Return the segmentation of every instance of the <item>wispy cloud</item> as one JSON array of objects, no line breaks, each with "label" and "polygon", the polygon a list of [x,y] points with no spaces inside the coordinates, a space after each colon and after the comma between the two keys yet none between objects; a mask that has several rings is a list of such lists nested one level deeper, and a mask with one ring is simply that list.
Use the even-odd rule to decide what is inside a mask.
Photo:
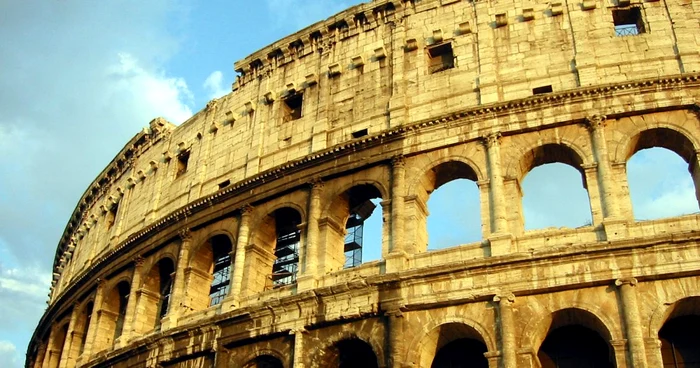
[{"label": "wispy cloud", "polygon": [[229,93],[231,90],[224,87],[223,78],[223,73],[217,70],[211,73],[206,79],[202,85],[209,94],[209,98],[213,99],[221,97]]}]

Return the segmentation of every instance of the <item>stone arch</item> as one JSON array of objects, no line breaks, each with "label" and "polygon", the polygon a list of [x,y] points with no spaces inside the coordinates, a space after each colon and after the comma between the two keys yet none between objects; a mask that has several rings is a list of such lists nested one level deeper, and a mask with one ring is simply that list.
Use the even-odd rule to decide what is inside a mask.
[{"label": "stone arch", "polygon": [[126,310],[128,302],[135,302],[130,300],[131,287],[135,287],[131,283],[131,277],[124,275],[112,281],[110,287],[105,289],[106,290],[104,299],[100,308],[102,312],[100,319],[97,321],[99,324],[98,328],[104,332],[97,335],[94,348],[97,351],[111,346],[116,339],[122,335],[126,326],[125,325]]},{"label": "stone arch", "polygon": [[[326,339],[326,342],[318,347],[316,352],[313,356],[317,357],[313,360],[315,363],[314,367],[321,368],[329,367],[335,357],[332,351],[335,345],[342,341],[354,340],[358,340],[368,345],[374,353],[377,359],[378,366],[382,367],[385,360],[384,352],[382,348],[382,341],[375,340],[372,336],[368,337],[362,336],[352,331],[342,331],[332,335]],[[329,350],[332,353],[328,354]]]},{"label": "stone arch", "polygon": [[172,304],[170,298],[172,291],[173,279],[176,266],[175,258],[170,254],[165,253],[160,255],[157,259],[143,275],[142,285],[139,291],[138,303],[142,312],[138,316],[134,316],[134,320],[139,322],[138,325],[143,326],[138,332],[142,333],[160,326],[161,318],[167,314]]},{"label": "stone arch", "polygon": [[[467,179],[476,183],[484,177],[476,163],[470,159],[460,156],[452,155],[436,160],[432,160],[419,169],[420,174],[413,178],[413,182],[409,185],[406,205],[408,214],[414,219],[406,230],[411,236],[406,237],[413,242],[411,251],[422,252],[427,251],[428,241],[428,220],[429,216],[428,203],[431,194],[446,183],[459,179]],[[481,233],[483,236],[484,213],[483,209],[484,205],[482,198],[478,198],[480,205],[478,209],[481,215],[479,217]]]},{"label": "stone arch", "polygon": [[[644,127],[637,129],[629,135],[627,140],[620,143],[617,148],[616,157],[617,162],[623,163],[627,163],[631,157],[640,151],[650,148],[663,148],[674,152],[688,164],[688,171],[693,181],[695,190],[696,199],[700,205],[700,164],[698,161],[697,155],[699,144],[690,132],[682,126],[666,123],[661,123],[651,127]],[[627,205],[631,206],[632,197],[628,195],[628,200]],[[625,175],[625,181],[629,179]],[[630,206],[629,211],[633,210]]]},{"label": "stone arch", "polygon": [[[700,292],[684,295],[673,302],[660,303],[650,316],[647,328],[647,336],[653,338],[658,337],[658,334],[665,322],[677,313],[681,313],[677,315],[686,315],[690,309],[688,303],[697,303],[697,311],[700,312]],[[681,304],[681,308],[677,307]],[[677,308],[679,311],[675,312]]]},{"label": "stone arch", "polygon": [[448,317],[429,323],[423,327],[423,332],[416,337],[411,344],[413,348],[408,351],[408,362],[414,362],[418,367],[425,368],[430,368],[433,363],[435,358],[440,350],[447,345],[456,341],[466,339],[474,340],[484,345],[485,349],[484,353],[488,351],[498,351],[495,342],[486,328],[477,322],[471,319],[455,317]]},{"label": "stone arch", "polygon": [[[204,241],[199,242],[191,252],[189,261],[185,271],[186,294],[184,303],[188,310],[196,311],[205,309],[212,305],[211,297],[212,285],[215,275],[222,279],[216,287],[219,292],[216,298],[217,304],[228,292],[228,284],[230,287],[231,271],[233,264],[233,253],[236,247],[236,242],[229,231],[220,229],[208,233]],[[218,264],[216,260],[225,262],[227,264]]]},{"label": "stone arch", "polygon": [[92,294],[76,306],[79,311],[78,318],[74,330],[75,331],[73,343],[71,349],[74,354],[71,354],[76,357],[82,354],[87,338],[87,333],[91,324],[97,322],[92,320],[92,316],[93,312],[97,306],[94,305],[95,295]]},{"label": "stone arch", "polygon": [[247,357],[244,361],[243,368],[285,368],[288,366],[285,357],[279,352],[274,350],[268,349],[263,349],[255,352]]},{"label": "stone arch", "polygon": [[588,156],[581,147],[571,142],[562,140],[558,141],[550,140],[536,143],[523,149],[525,153],[521,155],[518,161],[510,163],[505,173],[504,177],[514,178],[521,182],[526,175],[536,167],[542,165],[552,163],[562,163],[571,166],[581,173],[584,188],[587,187],[583,166],[591,163]]},{"label": "stone arch", "polygon": [[337,200],[337,198],[345,193],[354,187],[362,185],[369,185],[375,188],[379,192],[380,196],[383,200],[389,199],[389,191],[383,183],[379,181],[371,179],[361,179],[357,180],[354,180],[351,182],[340,185],[337,190],[336,190],[327,197],[328,201],[323,205],[321,213],[321,218],[327,217],[330,211],[333,207],[333,202]]},{"label": "stone arch", "polygon": [[[296,210],[300,215],[303,223],[307,218],[307,214],[304,206],[302,206],[294,202],[288,201],[283,202],[279,203],[269,206],[265,206],[255,207],[254,214],[253,218],[251,222],[251,229],[253,229],[253,233],[257,232],[256,230],[263,224],[267,216],[269,216],[279,210],[285,208],[290,208]],[[250,238],[254,238],[253,236]]]},{"label": "stone arch", "polygon": [[[604,341],[610,345],[610,341],[622,339],[621,332],[615,329],[615,324],[598,308],[588,305],[577,304],[576,306],[563,308],[548,313],[533,320],[525,327],[523,336],[521,340],[521,348],[530,348],[536,354],[550,331],[560,327],[564,327],[570,325],[580,325],[598,333]],[[612,353],[612,347],[609,348]]]},{"label": "stone arch", "polygon": [[[362,235],[365,222],[368,218],[382,218],[384,214],[382,206],[376,204],[376,199],[386,200],[388,195],[385,188],[378,182],[371,180],[359,180],[342,186],[332,196],[325,207],[319,220],[319,237],[323,240],[319,248],[320,263],[324,265],[323,273],[327,273],[346,268],[358,266],[362,263],[362,252],[366,244]],[[381,245],[385,239],[384,235],[389,229],[383,228],[379,244],[381,252]],[[382,222],[382,227],[386,227],[386,223]]]},{"label": "stone arch", "polygon": [[257,252],[257,257],[246,257],[246,270],[243,283],[247,289],[247,293],[254,293],[269,289],[296,283],[296,278],[298,271],[301,247],[303,242],[301,226],[304,222],[304,213],[297,205],[291,206],[285,206],[286,202],[272,207],[266,211],[266,215],[258,219],[251,233],[250,248],[245,250]]}]

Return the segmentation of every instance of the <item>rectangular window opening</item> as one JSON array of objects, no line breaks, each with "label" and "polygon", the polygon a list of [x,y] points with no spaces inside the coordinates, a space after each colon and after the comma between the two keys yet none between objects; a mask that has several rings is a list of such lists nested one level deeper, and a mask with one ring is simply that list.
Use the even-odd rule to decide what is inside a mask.
[{"label": "rectangular window opening", "polygon": [[219,189],[222,189],[230,185],[230,180],[226,180],[218,184]]},{"label": "rectangular window opening", "polygon": [[302,116],[303,93],[293,93],[286,97],[283,101],[284,118],[284,122],[300,119]]},{"label": "rectangular window opening", "polygon": [[429,63],[428,68],[431,74],[439,72],[445,70],[450,69],[454,67],[454,56],[452,47],[450,42],[446,43],[435,46],[428,48]]},{"label": "rectangular window opening", "polygon": [[546,86],[544,86],[533,88],[532,91],[533,95],[543,94],[548,93],[552,93],[553,91],[551,84]]},{"label": "rectangular window opening", "polygon": [[177,157],[177,166],[176,177],[180,177],[181,175],[185,174],[187,170],[190,153],[189,151],[187,151],[180,153]]},{"label": "rectangular window opening", "polygon": [[352,135],[353,138],[359,138],[368,135],[368,131],[365,127],[365,129],[363,129],[353,132]]},{"label": "rectangular window opening", "polygon": [[614,9],[612,14],[615,28],[615,36],[626,36],[637,35],[645,32],[644,24],[641,13],[641,9],[638,7],[632,7],[625,9]]},{"label": "rectangular window opening", "polygon": [[109,210],[107,213],[106,220],[107,229],[110,230],[116,222],[116,218],[118,209],[118,204],[114,204]]}]

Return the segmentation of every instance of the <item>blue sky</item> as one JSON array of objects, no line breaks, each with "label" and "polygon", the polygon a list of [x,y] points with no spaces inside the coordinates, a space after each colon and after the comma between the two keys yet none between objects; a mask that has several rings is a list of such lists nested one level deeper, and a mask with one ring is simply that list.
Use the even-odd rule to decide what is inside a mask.
[{"label": "blue sky", "polygon": [[[237,0],[198,2],[187,0],[112,1],[102,2],[75,0],[8,0],[0,2],[0,199],[0,360],[6,368],[22,367],[27,343],[46,305],[52,260],[57,242],[81,193],[124,144],[153,118],[160,115],[177,124],[185,120],[212,98],[228,92],[234,79],[233,63],[267,44],[361,1],[339,0],[262,0],[255,2]],[[636,187],[631,183],[639,218],[698,211],[685,164],[676,156],[674,166],[670,157],[642,153],[630,162],[630,177],[647,177]],[[527,227],[560,226],[581,226],[587,219],[585,190],[577,195],[561,191],[581,183],[577,172],[554,166],[534,170],[523,183]],[[479,240],[478,208],[474,183],[453,183],[438,189],[430,200],[431,217],[429,224],[431,249]],[[667,169],[668,175],[658,174]]]}]

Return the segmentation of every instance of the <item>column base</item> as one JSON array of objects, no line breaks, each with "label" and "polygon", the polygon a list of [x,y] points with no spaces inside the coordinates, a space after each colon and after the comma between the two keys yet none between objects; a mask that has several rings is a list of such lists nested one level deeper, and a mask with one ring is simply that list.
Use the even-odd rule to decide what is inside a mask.
[{"label": "column base", "polygon": [[403,251],[397,251],[389,253],[385,257],[385,273],[390,273],[399,272],[404,270],[408,268],[408,254]]},{"label": "column base", "polygon": [[627,238],[629,235],[628,226],[628,222],[626,219],[618,218],[608,218],[604,219],[602,224],[605,232],[606,240],[610,241]]},{"label": "column base", "polygon": [[508,233],[494,233],[489,236],[488,240],[490,247],[490,256],[499,256],[508,255],[516,252],[517,250],[514,243],[512,234]]}]

